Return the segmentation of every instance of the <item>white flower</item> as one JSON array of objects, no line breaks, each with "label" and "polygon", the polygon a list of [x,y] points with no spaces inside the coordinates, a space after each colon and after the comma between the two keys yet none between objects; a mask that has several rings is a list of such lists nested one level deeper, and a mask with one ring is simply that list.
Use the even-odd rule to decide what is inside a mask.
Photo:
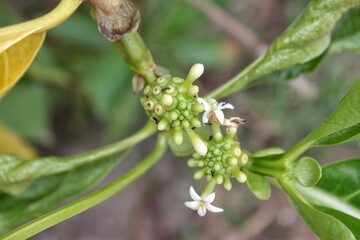
[{"label": "white flower", "polygon": [[198,96],[197,101],[204,106],[204,110],[205,110],[202,117],[203,124],[205,125],[209,124],[209,113],[213,112],[215,115],[218,121],[223,125],[224,123],[224,118],[225,120],[224,114],[222,111],[222,109],[234,109],[234,107],[232,104],[224,102],[218,103],[215,99],[211,99],[210,105],[205,99],[199,97]]},{"label": "white flower", "polygon": [[190,190],[190,194],[191,198],[195,201],[185,202],[184,205],[193,210],[197,210],[197,213],[202,217],[206,215],[206,210],[208,210],[215,213],[223,212],[223,209],[221,208],[216,207],[211,204],[214,201],[215,197],[215,193],[211,193],[211,194],[205,197],[200,197],[195,191],[191,185]]}]

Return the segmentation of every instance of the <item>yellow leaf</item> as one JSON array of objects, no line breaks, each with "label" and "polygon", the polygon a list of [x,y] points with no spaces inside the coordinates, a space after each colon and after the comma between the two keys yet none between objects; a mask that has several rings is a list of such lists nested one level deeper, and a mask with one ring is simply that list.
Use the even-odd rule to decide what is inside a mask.
[{"label": "yellow leaf", "polygon": [[33,60],[41,46],[44,40],[45,36],[45,32],[41,32],[30,35],[8,48],[0,54],[0,97],[4,95],[20,78],[25,72]]},{"label": "yellow leaf", "polygon": [[56,8],[49,13],[36,19],[0,29],[0,97],[4,95],[20,78],[24,74],[39,50],[44,40],[46,30],[50,29],[66,20],[77,8],[81,4],[82,0],[62,0]]},{"label": "yellow leaf", "polygon": [[36,33],[45,31],[54,27],[58,25],[67,19],[77,8],[81,4],[82,0],[62,0],[57,7],[47,14],[41,17],[28,21],[10,26],[2,28],[0,28],[0,53],[4,51],[8,48],[30,35]]},{"label": "yellow leaf", "polygon": [[14,132],[6,128],[4,125],[0,124],[0,154],[15,154],[20,156],[26,159],[31,159],[36,157],[36,152],[32,146],[26,141],[19,136]]}]

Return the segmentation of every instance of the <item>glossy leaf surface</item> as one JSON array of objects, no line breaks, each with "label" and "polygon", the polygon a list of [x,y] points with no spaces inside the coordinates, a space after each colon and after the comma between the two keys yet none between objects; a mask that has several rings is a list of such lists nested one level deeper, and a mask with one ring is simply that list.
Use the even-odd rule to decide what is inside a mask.
[{"label": "glossy leaf surface", "polygon": [[[337,0],[324,0],[320,1],[312,1],[302,13],[285,32],[272,43],[266,53],[247,68],[232,79],[211,93],[210,96],[217,98],[223,97],[233,93],[243,88],[255,80],[267,74],[298,64],[304,64],[318,57],[326,51],[331,42],[331,33],[336,23],[345,12],[351,8],[359,5],[360,1],[346,0],[347,1]],[[290,72],[289,75],[296,75]]]}]

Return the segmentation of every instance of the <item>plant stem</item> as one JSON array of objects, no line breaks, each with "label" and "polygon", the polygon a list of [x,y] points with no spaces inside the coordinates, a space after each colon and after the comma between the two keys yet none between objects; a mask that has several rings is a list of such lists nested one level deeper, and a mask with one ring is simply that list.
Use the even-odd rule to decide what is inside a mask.
[{"label": "plant stem", "polygon": [[145,126],[138,131],[134,134],[127,138],[118,142],[112,144],[96,150],[91,151],[87,153],[71,156],[64,159],[68,160],[72,160],[84,158],[85,159],[99,159],[111,156],[123,151],[132,147],[153,134],[157,131],[157,127],[153,122],[149,121],[148,121]]},{"label": "plant stem", "polygon": [[222,142],[223,138],[220,126],[221,125],[214,123],[211,124],[211,128],[213,136],[213,137],[216,143],[218,143]]},{"label": "plant stem", "polygon": [[286,163],[293,162],[303,153],[310,148],[313,143],[313,142],[308,140],[308,138],[312,135],[310,134],[299,142],[299,143],[294,146],[281,157],[281,160]]},{"label": "plant stem", "polygon": [[156,145],[151,153],[141,162],[121,177],[108,185],[74,202],[52,211],[29,222],[13,230],[2,237],[3,240],[15,240],[26,239],[54,225],[97,205],[98,204],[111,197],[125,188],[143,174],[159,160],[164,154],[167,148],[167,144],[165,135],[159,134]]},{"label": "plant stem", "polygon": [[205,197],[209,195],[213,192],[214,188],[216,185],[216,183],[214,179],[210,180],[204,190],[201,195],[203,197]]},{"label": "plant stem", "polygon": [[[260,56],[262,57],[257,58],[254,62],[238,74],[232,78],[228,81],[218,87],[208,94],[205,96],[208,97],[217,99],[219,98],[227,96],[235,92],[235,91],[239,91],[244,88],[254,80],[258,77],[264,74],[256,74],[256,68],[259,63],[263,60],[264,56]],[[234,87],[236,84],[236,88]]]},{"label": "plant stem", "polygon": [[137,32],[132,32],[134,33],[129,33],[125,34],[122,38],[114,43],[116,49],[120,55],[129,66],[135,73],[140,75],[144,77],[145,81],[149,84],[157,79],[154,72],[156,66],[154,62],[151,54],[141,37]]},{"label": "plant stem", "polygon": [[265,175],[277,178],[279,180],[281,180],[282,179],[284,174],[286,171],[280,169],[276,169],[262,166],[255,165],[251,165],[247,168],[251,171],[262,175]]}]

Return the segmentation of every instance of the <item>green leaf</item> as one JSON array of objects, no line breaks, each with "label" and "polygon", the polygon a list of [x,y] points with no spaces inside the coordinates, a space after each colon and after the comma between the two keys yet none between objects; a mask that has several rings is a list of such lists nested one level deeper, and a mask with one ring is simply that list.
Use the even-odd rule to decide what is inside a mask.
[{"label": "green leaf", "polygon": [[0,194],[0,235],[7,231],[12,227],[29,218],[41,215],[57,204],[68,198],[76,195],[87,190],[102,180],[109,172],[113,167],[117,165],[122,158],[126,155],[127,151],[125,151],[119,155],[119,156],[99,161],[80,167],[68,172],[44,177],[37,180],[24,192],[17,196],[10,196],[6,194]]},{"label": "green leaf", "polygon": [[315,204],[314,208],[318,210],[334,217],[341,221],[341,222],[347,226],[349,230],[353,233],[356,239],[360,239],[360,219],[354,217],[344,213],[335,209],[321,206],[316,206]]},{"label": "green leaf", "polygon": [[284,33],[272,43],[266,53],[247,68],[232,79],[211,93],[210,96],[216,98],[224,97],[241,89],[260,77],[281,69],[298,64],[303,64],[310,61],[319,56],[328,48],[331,38],[331,32],[340,16],[352,7],[354,7],[360,4],[360,0],[319,0],[317,1],[312,1],[302,13]]},{"label": "green leaf", "polygon": [[317,185],[312,188],[304,188],[298,187],[298,189],[302,194],[310,203],[336,209],[359,219],[360,219],[360,159],[353,159],[339,162],[327,166],[323,168],[323,176]]},{"label": "green leaf", "polygon": [[[323,168],[323,176],[317,185],[311,188],[305,188],[300,186],[296,186],[296,190],[309,205],[313,208],[337,219],[343,223],[354,235],[356,239],[360,239],[360,163],[360,159],[353,159],[349,160],[343,161],[328,165]],[[304,215],[304,209],[302,207],[299,214]]]},{"label": "green leaf", "polygon": [[336,218],[323,212],[318,210],[312,206],[303,201],[299,199],[291,199],[295,208],[301,211],[300,215],[313,231],[323,240],[339,240],[337,239],[355,240],[356,239],[354,235],[346,225]]},{"label": "green leaf", "polygon": [[[301,197],[302,192],[297,191],[297,188],[293,187],[292,182],[280,182],[284,190],[288,195],[293,205],[303,219],[322,240],[335,240],[339,239],[354,240],[356,239],[354,235],[348,227],[342,222],[338,219],[324,212],[318,210]],[[303,189],[308,189],[307,187]]]},{"label": "green leaf", "polygon": [[313,59],[312,60],[302,64],[296,64],[274,72],[266,75],[262,77],[259,81],[265,80],[268,81],[277,81],[288,80],[293,79],[304,73],[308,73],[311,72],[317,68],[322,61],[327,55],[328,51],[326,50],[319,56]]},{"label": "green leaf", "polygon": [[[89,209],[104,201],[122,190],[146,172],[150,168],[159,161],[166,151],[167,147],[166,138],[163,134],[159,134],[157,142],[151,153],[142,161],[122,176],[104,187],[84,197],[66,205],[41,216],[11,231],[2,237],[2,239],[12,240],[27,239],[36,234],[52,226]],[[153,124],[147,126],[155,126]]]},{"label": "green leaf", "polygon": [[10,185],[19,184],[23,182],[30,182],[40,177],[47,176],[63,172],[69,171],[80,166],[103,160],[113,156],[115,156],[130,148],[147,137],[153,134],[156,130],[156,125],[149,121],[144,127],[131,136],[123,140],[101,148],[85,153],[67,157],[46,157],[35,159],[30,161],[14,155],[0,155],[0,188],[6,188]]},{"label": "green leaf", "polygon": [[325,58],[329,53],[340,52],[346,50],[360,51],[360,18],[358,17],[360,13],[360,8],[356,7],[344,13],[343,15],[336,24],[331,34],[331,43],[330,47],[319,56],[305,63],[301,64],[296,64],[292,66],[276,71],[263,77],[259,81],[263,79],[267,81],[277,81],[293,79],[299,76],[300,74],[312,72]]},{"label": "green leaf", "polygon": [[97,161],[101,161],[101,158],[97,157],[96,153],[92,154],[84,154],[83,156],[79,155],[66,158],[54,157],[45,157],[32,160],[27,160],[17,156],[13,155],[0,155],[0,188],[13,184],[25,182],[30,182],[40,177],[47,176],[71,170],[77,167]]},{"label": "green leaf", "polygon": [[244,169],[244,173],[245,173],[247,177],[247,181],[246,182],[248,186],[251,191],[257,198],[262,200],[266,200],[270,197],[271,193],[271,188],[269,183],[265,178],[264,176],[254,173],[246,169]]},{"label": "green leaf", "polygon": [[350,140],[354,140],[360,138],[360,113],[359,109],[360,103],[360,80],[358,80],[350,90],[348,94],[342,99],[338,106],[330,116],[306,138],[306,141],[311,143],[312,146],[317,146],[338,144]]},{"label": "green leaf", "polygon": [[284,155],[283,159],[287,159],[287,161],[293,161],[306,150],[312,147],[338,144],[346,142],[360,139],[360,113],[359,109],[360,103],[360,96],[359,92],[360,88],[360,80],[357,80],[346,96],[341,101],[338,106],[329,117],[325,119],[323,123],[316,128],[306,137],[289,151]]},{"label": "green leaf", "polygon": [[330,49],[331,52],[338,52],[346,50],[350,50],[360,52],[360,17],[359,19],[360,12],[360,8],[358,7],[348,11],[338,22],[335,27],[332,34],[332,41]]}]

